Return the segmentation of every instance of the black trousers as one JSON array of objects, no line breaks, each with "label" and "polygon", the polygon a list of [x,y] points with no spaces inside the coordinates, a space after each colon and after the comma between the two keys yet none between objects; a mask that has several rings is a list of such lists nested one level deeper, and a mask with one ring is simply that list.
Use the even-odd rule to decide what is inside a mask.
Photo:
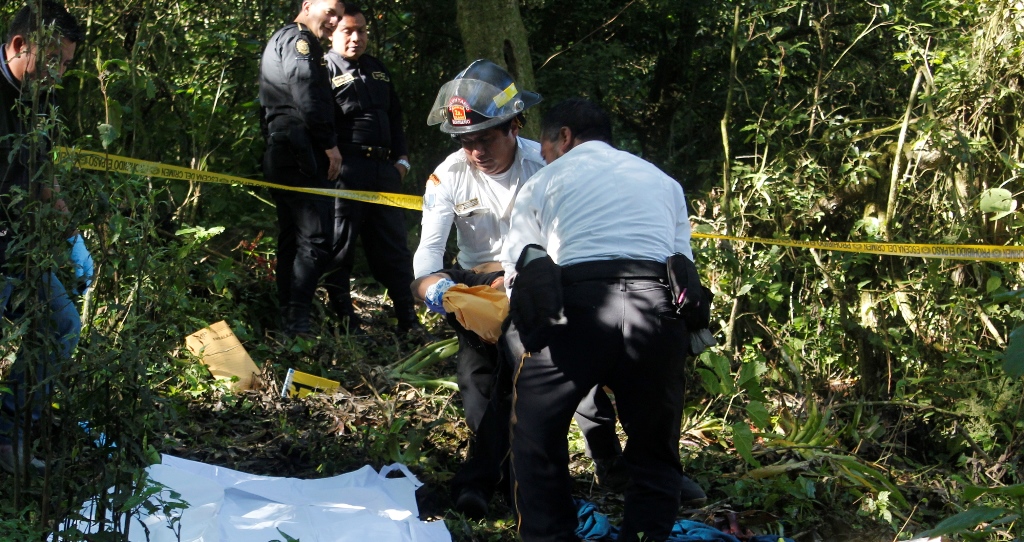
[{"label": "black trousers", "polygon": [[[620,540],[634,540],[641,531],[654,540],[666,540],[676,517],[682,480],[678,448],[683,398],[683,374],[687,331],[682,321],[674,318],[668,287],[656,279],[624,279],[578,281],[563,288],[567,324],[557,329],[548,349],[515,359],[511,433],[511,457],[519,533],[525,541],[576,541],[577,514],[572,498],[566,433],[577,405],[597,384],[607,385],[615,394],[619,418],[628,437],[623,455],[631,480],[625,492],[625,511]],[[511,346],[519,342],[518,333],[513,324],[504,337]]]},{"label": "black trousers", "polygon": [[[276,206],[279,227],[277,253],[276,278],[284,332],[292,334],[309,332],[312,303],[317,285],[330,260],[333,238],[331,218],[334,198],[281,190],[270,190]],[[263,160],[264,174],[268,181],[283,185],[322,188],[331,188],[326,179],[329,163],[325,152],[303,148],[302,159],[298,158],[297,151],[286,141],[270,138]],[[303,170],[311,166],[315,167],[315,171]]]},{"label": "black trousers", "polygon": [[[324,279],[331,306],[341,318],[354,316],[350,292],[350,277],[354,265],[357,240],[361,237],[363,248],[372,276],[388,289],[399,323],[409,324],[416,318],[414,300],[409,287],[413,279],[411,251],[408,246],[404,211],[396,207],[337,198],[332,209],[334,243],[328,273]],[[355,155],[344,155],[340,177],[336,184],[338,189],[376,191],[397,193],[401,191],[401,176],[391,163]]]},{"label": "black trousers", "polygon": [[[512,365],[505,358],[510,353],[504,340],[493,346],[484,342],[475,334],[463,328],[453,316],[448,316],[448,322],[456,332],[460,347],[457,360],[457,379],[467,424],[473,434],[466,460],[451,482],[452,497],[456,499],[462,490],[468,488],[490,495],[497,489],[509,490],[510,466],[508,462],[512,383]],[[598,459],[615,459],[622,451],[615,431],[616,413],[611,401],[601,388],[596,385],[579,404],[575,417],[585,438],[588,456]],[[468,286],[489,285],[504,273],[498,272],[479,274],[460,269],[442,270],[451,276],[454,281]]]},{"label": "black trousers", "polygon": [[276,203],[279,229],[277,253],[276,279],[284,329],[291,333],[310,332],[310,313],[317,284],[330,259],[332,232],[331,216],[332,198],[293,192],[273,190],[272,194]]}]

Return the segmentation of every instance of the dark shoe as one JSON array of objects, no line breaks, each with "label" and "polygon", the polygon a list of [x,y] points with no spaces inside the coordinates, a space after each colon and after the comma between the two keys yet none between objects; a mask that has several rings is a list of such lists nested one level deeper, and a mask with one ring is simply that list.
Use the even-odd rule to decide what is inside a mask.
[{"label": "dark shoe", "polygon": [[707,496],[701,487],[691,479],[684,475],[682,479],[683,482],[680,494],[680,506],[691,508],[703,506],[707,501]]},{"label": "dark shoe", "polygon": [[613,459],[594,459],[595,474],[597,485],[612,492],[623,493],[629,482],[629,475],[621,455]]},{"label": "dark shoe", "polygon": [[[20,470],[24,464],[24,459],[21,455],[21,446],[17,447],[11,444],[0,444],[0,469],[10,474],[14,474],[16,470]],[[29,461],[29,468],[31,473],[39,473],[45,471],[46,466],[44,462],[32,456]]]},{"label": "dark shoe", "polygon": [[362,326],[362,321],[358,316],[353,313],[340,317],[338,321],[337,330],[339,334],[343,336],[347,335],[356,338],[363,338],[367,336],[367,333]]},{"label": "dark shoe", "polygon": [[486,517],[488,509],[488,500],[482,492],[474,489],[466,488],[461,491],[455,503],[455,510],[461,514],[471,519],[478,520]]},{"label": "dark shoe", "polygon": [[290,303],[283,308],[281,313],[282,325],[281,329],[284,334],[290,337],[294,337],[301,334],[308,334],[311,332],[310,319],[310,307],[295,303]]}]

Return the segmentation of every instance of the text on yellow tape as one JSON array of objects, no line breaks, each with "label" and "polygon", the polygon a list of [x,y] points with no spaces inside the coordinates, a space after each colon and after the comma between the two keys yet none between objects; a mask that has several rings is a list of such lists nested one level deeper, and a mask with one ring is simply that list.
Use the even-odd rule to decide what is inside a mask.
[{"label": "text on yellow tape", "polygon": [[387,205],[414,210],[422,210],[422,197],[392,193],[288,186],[234,176],[203,171],[96,152],[59,147],[57,149],[59,159],[71,159],[79,168],[181,180],[227,184],[243,184],[281,190],[286,190]]}]

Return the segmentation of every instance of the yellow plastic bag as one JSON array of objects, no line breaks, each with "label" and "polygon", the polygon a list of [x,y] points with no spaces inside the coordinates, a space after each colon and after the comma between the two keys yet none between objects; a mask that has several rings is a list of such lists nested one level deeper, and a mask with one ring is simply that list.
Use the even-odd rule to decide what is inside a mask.
[{"label": "yellow plastic bag", "polygon": [[447,290],[443,297],[443,304],[446,311],[454,315],[460,324],[467,329],[474,332],[484,341],[491,344],[495,344],[500,336],[502,323],[508,315],[509,309],[508,299],[505,293],[485,285],[471,287],[460,284],[456,284]]}]

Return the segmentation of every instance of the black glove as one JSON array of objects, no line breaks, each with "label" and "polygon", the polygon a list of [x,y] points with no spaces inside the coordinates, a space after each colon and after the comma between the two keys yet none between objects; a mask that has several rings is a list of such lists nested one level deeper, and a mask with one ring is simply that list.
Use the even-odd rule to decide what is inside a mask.
[{"label": "black glove", "polygon": [[532,244],[525,247],[516,265],[517,274],[512,285],[512,291],[510,299],[510,317],[519,332],[521,343],[527,352],[538,352],[548,345],[557,325],[565,325],[566,321],[563,311],[563,298],[561,280],[561,269],[540,246]]}]

